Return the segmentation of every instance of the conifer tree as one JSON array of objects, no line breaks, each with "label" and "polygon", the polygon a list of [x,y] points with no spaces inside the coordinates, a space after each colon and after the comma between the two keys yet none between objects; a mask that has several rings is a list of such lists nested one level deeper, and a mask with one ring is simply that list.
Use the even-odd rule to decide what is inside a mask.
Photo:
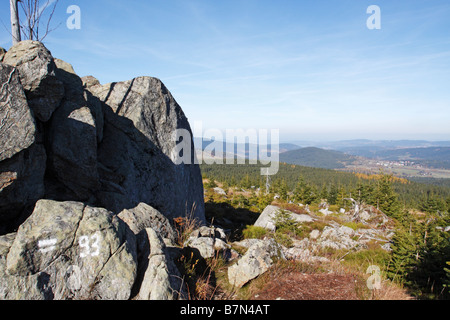
[{"label": "conifer tree", "polygon": [[330,205],[334,205],[337,204],[338,196],[338,189],[334,183],[330,188],[330,191],[328,197],[328,202]]},{"label": "conifer tree", "polygon": [[419,252],[417,244],[417,234],[412,230],[412,226],[401,225],[397,228],[393,238],[391,247],[392,251],[388,271],[388,276],[392,279],[401,283],[411,286],[413,282],[411,281],[410,276],[417,266],[419,258]]},{"label": "conifer tree", "polygon": [[377,207],[384,213],[389,216],[393,218],[399,218],[401,214],[402,208],[401,204],[399,201],[398,196],[394,191],[392,185],[392,180],[390,175],[383,175],[378,182],[377,189],[375,192],[377,203]]},{"label": "conifer tree", "polygon": [[432,192],[428,191],[425,199],[423,199],[419,206],[422,211],[433,214],[440,212],[442,213],[447,210],[447,206],[443,199],[442,199]]},{"label": "conifer tree", "polygon": [[328,200],[329,195],[327,186],[324,183],[321,190],[319,197],[320,196],[321,199],[329,201]]}]

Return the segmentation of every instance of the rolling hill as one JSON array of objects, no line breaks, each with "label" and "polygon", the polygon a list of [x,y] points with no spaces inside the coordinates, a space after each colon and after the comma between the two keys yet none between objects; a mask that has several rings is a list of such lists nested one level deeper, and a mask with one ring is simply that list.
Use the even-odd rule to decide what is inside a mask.
[{"label": "rolling hill", "polygon": [[373,154],[378,158],[389,160],[425,160],[448,161],[450,158],[450,147],[426,147],[424,148],[409,148],[389,150],[378,151]]},{"label": "rolling hill", "polygon": [[299,149],[285,152],[280,154],[280,162],[284,162],[290,164],[312,167],[330,169],[341,169],[346,167],[346,165],[351,163],[356,160],[356,157],[337,151],[331,150],[327,150],[314,147],[308,147]]}]

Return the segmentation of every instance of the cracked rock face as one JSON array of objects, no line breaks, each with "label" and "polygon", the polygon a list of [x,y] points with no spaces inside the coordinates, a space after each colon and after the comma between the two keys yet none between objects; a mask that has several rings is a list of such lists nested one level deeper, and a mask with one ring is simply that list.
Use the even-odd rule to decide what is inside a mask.
[{"label": "cracked rock face", "polygon": [[[116,214],[144,203],[150,205],[169,219],[191,215],[201,223],[205,223],[203,189],[200,168],[194,161],[195,153],[191,128],[187,118],[173,96],[160,80],[152,77],[140,77],[127,81],[102,85],[93,77],[78,77],[70,64],[52,57],[51,53],[42,43],[35,41],[23,41],[10,48],[8,52],[1,51],[4,59],[0,64],[0,87],[2,91],[0,102],[0,235],[15,231],[31,212],[37,200],[45,198],[61,201],[77,201],[104,208]],[[185,141],[188,146],[182,150],[183,157],[189,154],[191,161],[178,162],[181,156],[178,147],[180,140]],[[184,134],[181,139],[177,136],[180,131]]]},{"label": "cracked rock face", "polygon": [[143,277],[140,286],[139,293],[136,298],[139,300],[174,300],[186,298],[186,292],[183,280],[173,260],[171,259],[163,240],[156,231],[150,228],[147,228],[141,231],[139,238],[146,237],[143,243],[148,244],[141,254],[145,263],[140,264],[145,266],[145,270],[140,270]]},{"label": "cracked rock face", "polygon": [[[6,51],[0,50],[0,300],[31,299],[129,299],[140,285],[144,288],[139,297],[143,299],[166,298],[178,298],[174,293],[181,286],[171,281],[177,274],[167,254],[155,254],[155,232],[165,240],[174,241],[175,234],[170,225],[171,218],[190,216],[205,224],[203,187],[200,169],[194,160],[195,153],[190,125],[181,108],[161,81],[151,77],[139,77],[129,81],[101,85],[94,77],[79,78],[70,64],[52,57],[50,52],[42,43],[35,41],[22,41]],[[192,156],[189,163],[179,161],[179,130],[183,131],[182,141],[190,142],[181,154]],[[149,238],[144,243],[152,249],[136,243],[144,238]],[[138,236],[145,231],[147,237]]]},{"label": "cracked rock face", "polygon": [[[88,87],[90,92],[102,102],[105,120],[103,139],[98,150],[98,158],[102,168],[99,172],[102,184],[106,186],[98,195],[101,205],[115,212],[119,212],[124,208],[134,207],[141,202],[147,203],[168,217],[173,218],[191,214],[201,222],[205,222],[204,211],[203,188],[199,166],[194,161],[195,152],[192,133],[189,123],[181,108],[161,81],[151,77],[139,77],[132,80],[102,85],[95,84]],[[190,163],[176,163],[173,151],[177,144],[175,137],[178,129],[190,133],[189,141],[190,149],[183,152],[190,152],[191,158]],[[107,172],[114,172],[113,176]]]},{"label": "cracked rock face", "polygon": [[28,40],[20,42],[9,50],[3,57],[3,63],[16,67],[19,72],[21,81],[28,99],[31,108],[38,119],[43,122],[47,122],[50,118],[53,112],[59,105],[64,93],[64,87],[61,81],[58,80],[55,73],[56,67],[50,52],[41,42],[35,41]]},{"label": "cracked rock face", "polygon": [[35,126],[34,119],[30,111],[26,97],[19,79],[18,71],[13,67],[0,63],[0,145],[2,146],[0,150],[0,161],[10,158],[19,152],[27,148],[33,144],[35,140]]},{"label": "cracked rock face", "polygon": [[45,170],[46,154],[42,145],[35,144],[36,129],[35,121],[31,112],[19,78],[19,73],[16,68],[0,63],[0,196],[0,233],[4,227],[4,224],[20,216],[20,208],[34,204],[44,193],[43,177]]},{"label": "cracked rock face", "polygon": [[34,212],[20,227],[16,234],[0,237],[0,272],[4,275],[0,284],[0,299],[29,299],[33,300],[44,299],[95,299],[118,300],[128,299],[136,276],[137,266],[136,244],[134,235],[124,222],[105,209],[90,207],[78,202],[58,202],[41,199],[36,205]]},{"label": "cracked rock face", "polygon": [[229,283],[239,288],[245,285],[246,283],[264,273],[273,265],[275,259],[283,259],[285,258],[281,248],[273,239],[267,239],[258,241],[249,247],[249,248],[245,255],[235,264],[228,268],[228,275]]}]

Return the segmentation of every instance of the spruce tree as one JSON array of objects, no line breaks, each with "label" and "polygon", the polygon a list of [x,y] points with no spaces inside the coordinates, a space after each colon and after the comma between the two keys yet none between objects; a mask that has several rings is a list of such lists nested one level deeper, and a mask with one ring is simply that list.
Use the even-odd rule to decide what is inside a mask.
[{"label": "spruce tree", "polygon": [[377,201],[377,207],[384,213],[389,216],[393,218],[400,218],[402,210],[402,207],[397,195],[394,191],[392,185],[392,175],[383,175],[378,182],[377,189],[375,192],[375,197]]},{"label": "spruce tree", "polygon": [[393,238],[391,247],[392,251],[388,271],[388,276],[392,279],[406,285],[411,286],[413,283],[410,276],[417,266],[419,258],[419,252],[417,244],[417,234],[412,225],[408,226],[404,225],[399,225],[396,230],[395,234]]},{"label": "spruce tree", "polygon": [[331,205],[336,205],[338,201],[338,195],[339,191],[335,184],[333,184],[330,189],[330,191],[328,197],[328,203]]}]

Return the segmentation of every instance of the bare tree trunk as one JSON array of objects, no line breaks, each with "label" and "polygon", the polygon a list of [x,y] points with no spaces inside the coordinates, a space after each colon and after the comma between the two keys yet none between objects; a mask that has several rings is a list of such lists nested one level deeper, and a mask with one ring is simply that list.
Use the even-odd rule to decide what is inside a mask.
[{"label": "bare tree trunk", "polygon": [[[58,0],[45,0],[45,4],[41,5],[39,0],[15,0],[22,3],[21,5],[24,17],[22,22],[21,29],[23,33],[25,39],[43,41],[50,32],[55,29],[50,29],[50,23],[52,19],[55,12]],[[53,2],[53,6],[49,15],[44,17],[45,12]],[[43,36],[40,28],[45,26],[45,32]],[[46,23],[42,21],[41,22],[42,18],[46,19]],[[41,23],[43,24],[41,27]]]},{"label": "bare tree trunk", "polygon": [[18,0],[10,0],[11,21],[12,40],[13,44],[14,45],[19,42],[21,41],[20,26],[19,21],[18,4]]}]

